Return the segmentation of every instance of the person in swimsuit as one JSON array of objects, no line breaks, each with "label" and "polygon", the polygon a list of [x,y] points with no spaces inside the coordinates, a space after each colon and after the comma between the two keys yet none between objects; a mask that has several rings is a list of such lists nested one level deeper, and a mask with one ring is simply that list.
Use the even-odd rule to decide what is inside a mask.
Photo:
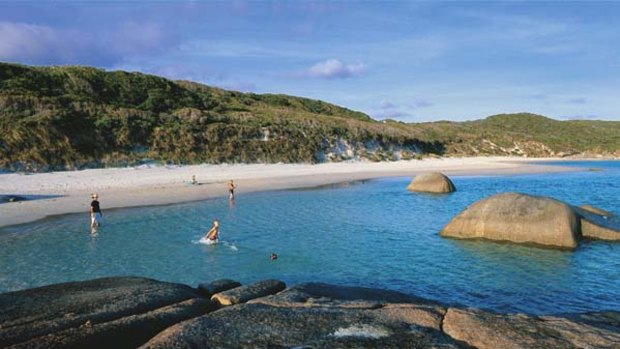
[{"label": "person in swimsuit", "polygon": [[219,221],[214,219],[212,228],[208,231],[204,237],[204,239],[207,239],[213,241],[217,241],[217,240],[219,236]]},{"label": "person in swimsuit", "polygon": [[91,228],[94,228],[100,226],[102,218],[102,213],[100,208],[100,204],[98,200],[98,196],[97,192],[90,195],[92,199],[90,206],[91,224]]},{"label": "person in swimsuit", "polygon": [[232,179],[228,181],[229,199],[232,200],[234,199],[234,189],[236,188],[235,184],[234,184]]}]

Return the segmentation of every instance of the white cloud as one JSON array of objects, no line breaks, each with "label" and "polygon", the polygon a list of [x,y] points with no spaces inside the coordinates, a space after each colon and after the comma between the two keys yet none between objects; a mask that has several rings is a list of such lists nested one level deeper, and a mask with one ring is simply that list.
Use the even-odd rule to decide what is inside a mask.
[{"label": "white cloud", "polygon": [[309,68],[306,72],[306,75],[314,78],[335,79],[343,79],[361,76],[366,73],[367,67],[364,63],[360,62],[346,64],[336,59],[329,59],[318,63]]},{"label": "white cloud", "polygon": [[177,38],[158,24],[146,23],[127,22],[116,27],[98,31],[85,31],[66,29],[60,29],[43,25],[15,22],[0,21],[0,60],[17,62],[29,64],[81,64],[110,67],[119,64],[126,60],[140,56],[149,56],[168,51],[176,44]]},{"label": "white cloud", "polygon": [[0,60],[20,60],[25,58],[53,53],[61,43],[58,33],[50,27],[23,23],[0,22]]}]

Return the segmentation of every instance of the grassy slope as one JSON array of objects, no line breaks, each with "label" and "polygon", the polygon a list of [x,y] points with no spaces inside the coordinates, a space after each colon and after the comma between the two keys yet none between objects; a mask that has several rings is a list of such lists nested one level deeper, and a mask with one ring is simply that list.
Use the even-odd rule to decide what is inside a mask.
[{"label": "grassy slope", "polygon": [[540,156],[561,156],[582,153],[610,155],[620,151],[620,122],[575,120],[571,121],[560,121],[533,114],[522,113],[496,115],[480,120],[459,123],[449,122],[441,122],[417,124],[411,125],[418,133],[420,139],[427,141],[438,141],[446,145],[446,152],[452,154],[468,155],[483,154],[517,155]]},{"label": "grassy slope", "polygon": [[0,168],[44,170],[93,166],[112,166],[138,163],[144,159],[181,163],[224,162],[316,162],[342,139],[353,147],[356,157],[378,160],[391,159],[394,149],[404,149],[403,156],[414,157],[418,151],[443,155],[476,155],[481,154],[547,156],[575,153],[610,154],[620,150],[620,122],[586,121],[559,121],[532,114],[499,115],[471,122],[439,122],[411,124],[390,121],[378,122],[361,113],[320,101],[283,95],[242,93],[224,90],[186,81],[173,81],[150,75],[118,71],[112,72],[86,67],[33,67],[0,63]]},{"label": "grassy slope", "polygon": [[[182,163],[219,162],[313,162],[339,139],[345,139],[354,144],[375,143],[387,150],[382,154],[366,154],[385,157],[389,146],[417,147],[426,151],[433,151],[432,147],[409,136],[405,131],[372,120],[367,115],[320,101],[283,95],[240,93],[183,81],[172,81],[159,77],[137,73],[111,72],[85,67],[32,67],[0,63],[0,167],[46,169],[131,164],[145,158]],[[364,156],[364,148],[359,146],[359,156]]]}]

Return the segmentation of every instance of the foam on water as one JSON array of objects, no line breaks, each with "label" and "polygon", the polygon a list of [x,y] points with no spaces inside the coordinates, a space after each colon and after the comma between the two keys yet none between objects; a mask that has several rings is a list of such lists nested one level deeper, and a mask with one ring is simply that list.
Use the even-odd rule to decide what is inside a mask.
[{"label": "foam on water", "polygon": [[[551,196],[575,205],[590,204],[620,215],[620,167],[618,162],[581,163],[584,168],[602,168],[606,171],[500,177],[453,177],[458,192],[442,196],[408,193],[405,188],[411,178],[392,178],[307,190],[280,191],[238,195],[234,205],[230,207],[227,198],[168,206],[107,210],[102,201],[106,219],[95,235],[90,234],[88,214],[78,214],[52,218],[0,231],[0,291],[10,291],[54,283],[116,275],[136,275],[192,285],[220,278],[229,278],[245,283],[271,278],[281,279],[288,284],[312,281],[392,289],[445,303],[456,303],[504,312],[555,313],[620,309],[620,243],[585,242],[574,252],[560,251],[497,243],[443,239],[437,234],[449,220],[473,202],[499,192],[512,191]],[[197,243],[214,218],[219,220],[225,234],[218,245],[208,246]],[[270,260],[271,252],[279,255],[277,260]]]}]

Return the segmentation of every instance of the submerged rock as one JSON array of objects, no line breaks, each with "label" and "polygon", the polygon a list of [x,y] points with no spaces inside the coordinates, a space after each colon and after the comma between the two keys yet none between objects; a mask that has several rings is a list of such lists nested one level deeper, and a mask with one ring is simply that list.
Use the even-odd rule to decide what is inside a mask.
[{"label": "submerged rock", "polygon": [[442,193],[448,193],[456,191],[455,186],[449,178],[443,174],[438,172],[430,172],[432,173],[427,173],[416,175],[409,185],[407,186],[407,190],[417,192]]},{"label": "submerged rock", "polygon": [[546,246],[569,249],[577,248],[580,233],[579,218],[572,206],[551,198],[515,193],[502,193],[481,200],[471,205],[449,222],[440,233],[441,236],[456,238],[476,238]]}]

